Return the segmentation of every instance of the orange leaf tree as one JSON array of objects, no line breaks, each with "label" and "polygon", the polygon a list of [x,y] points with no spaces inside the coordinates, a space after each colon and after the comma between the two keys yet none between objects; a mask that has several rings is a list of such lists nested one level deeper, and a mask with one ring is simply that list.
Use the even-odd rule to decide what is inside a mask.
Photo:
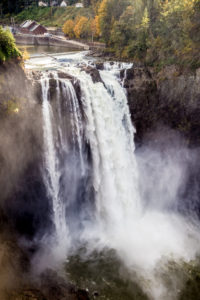
[{"label": "orange leaf tree", "polygon": [[91,32],[90,31],[89,26],[89,22],[88,18],[87,18],[83,16],[82,16],[78,18],[77,17],[76,23],[74,29],[74,33],[77,39],[78,38],[87,38]]},{"label": "orange leaf tree", "polygon": [[69,19],[70,20],[67,20],[64,24],[62,29],[65,35],[66,35],[70,38],[73,38],[74,36],[74,28],[75,24],[73,20]]}]

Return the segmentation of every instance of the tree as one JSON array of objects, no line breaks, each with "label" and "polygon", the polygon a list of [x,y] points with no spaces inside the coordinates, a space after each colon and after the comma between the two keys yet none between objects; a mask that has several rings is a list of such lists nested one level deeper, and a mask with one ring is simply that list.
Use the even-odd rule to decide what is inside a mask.
[{"label": "tree", "polygon": [[73,38],[75,34],[74,35],[74,30],[75,22],[73,20],[69,19],[70,20],[67,20],[64,24],[62,29],[65,35],[66,35],[70,38]]},{"label": "tree", "polygon": [[74,31],[76,38],[87,38],[89,35],[89,26],[88,22],[89,22],[88,18],[87,18],[83,16],[82,16],[78,18],[77,17],[75,28],[74,26]]},{"label": "tree", "polygon": [[83,0],[83,6],[85,7],[89,7],[91,5],[91,1],[89,0]]},{"label": "tree", "polygon": [[100,36],[100,32],[99,21],[99,17],[97,16],[95,16],[95,18],[91,20],[91,28],[92,40],[92,42],[94,37],[97,38]]},{"label": "tree", "polygon": [[102,36],[104,39],[107,45],[109,44],[111,33],[112,28],[116,20],[118,20],[125,9],[128,5],[129,4],[129,0],[103,0],[100,5],[98,12],[99,18],[99,23]]}]

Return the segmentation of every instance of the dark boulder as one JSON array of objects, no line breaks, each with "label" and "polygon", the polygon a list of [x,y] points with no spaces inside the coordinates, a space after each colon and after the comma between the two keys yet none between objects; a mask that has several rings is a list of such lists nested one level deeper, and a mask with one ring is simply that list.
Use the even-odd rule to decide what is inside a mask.
[{"label": "dark boulder", "polygon": [[58,77],[62,79],[65,79],[74,80],[74,77],[70,75],[67,73],[62,72],[58,72]]},{"label": "dark boulder", "polygon": [[94,65],[96,65],[97,70],[103,70],[104,68],[104,63],[102,62],[98,62]]},{"label": "dark boulder", "polygon": [[97,69],[90,66],[85,66],[87,67],[83,67],[82,70],[86,72],[88,75],[89,73],[94,83],[99,82],[103,83],[103,82],[100,75],[99,71]]}]

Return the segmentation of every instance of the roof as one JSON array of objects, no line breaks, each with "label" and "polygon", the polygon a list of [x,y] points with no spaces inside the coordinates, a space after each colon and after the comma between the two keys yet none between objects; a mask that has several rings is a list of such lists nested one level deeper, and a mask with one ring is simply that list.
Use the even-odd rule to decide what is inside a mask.
[{"label": "roof", "polygon": [[27,29],[25,30],[30,32],[30,33],[35,31],[38,27],[42,28],[46,31],[48,30],[43,26],[39,24],[35,21],[29,20],[27,20],[20,25],[21,29]]},{"label": "roof", "polygon": [[40,27],[46,30],[47,29],[43,26],[39,24],[37,24],[29,30],[32,32],[38,28],[39,27]]},{"label": "roof", "polygon": [[33,24],[34,23],[36,22],[31,20],[27,20],[21,24],[20,27],[25,28],[26,28]]},{"label": "roof", "polygon": [[54,0],[56,1],[52,1],[51,4],[51,6],[57,6],[58,5],[58,1]]},{"label": "roof", "polygon": [[76,2],[75,7],[83,7],[83,4],[81,3],[77,3]]},{"label": "roof", "polygon": [[41,6],[45,6],[46,8],[47,4],[42,1],[39,1],[38,5]]},{"label": "roof", "polygon": [[60,5],[62,7],[66,7],[67,5],[67,3],[63,0]]},{"label": "roof", "polygon": [[37,24],[31,28],[30,27],[30,31],[33,31],[41,25]]}]

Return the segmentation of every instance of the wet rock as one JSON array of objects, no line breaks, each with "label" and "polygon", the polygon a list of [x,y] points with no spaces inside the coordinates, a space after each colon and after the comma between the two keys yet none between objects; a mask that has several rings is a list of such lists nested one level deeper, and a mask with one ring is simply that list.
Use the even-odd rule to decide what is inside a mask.
[{"label": "wet rock", "polygon": [[66,73],[62,72],[58,72],[58,77],[64,79],[74,80],[74,77]]},{"label": "wet rock", "polygon": [[41,104],[42,102],[42,89],[40,81],[36,80],[37,81],[33,81],[33,91],[34,97],[36,100],[37,101]]},{"label": "wet rock", "polygon": [[94,57],[104,57],[105,56],[104,52],[98,49],[97,51],[97,49],[95,50],[90,51],[88,55]]},{"label": "wet rock", "polygon": [[67,299],[74,300],[89,300],[89,296],[87,291],[82,289],[78,289],[72,284],[66,281],[66,279],[58,275],[55,271],[51,270],[47,270],[43,275],[42,273],[40,290],[44,293],[46,299],[49,300],[69,300]]},{"label": "wet rock", "polygon": [[79,101],[80,104],[81,102],[81,89],[80,84],[78,80],[74,80],[72,84],[73,84],[77,97]]},{"label": "wet rock", "polygon": [[41,276],[37,285],[33,284],[27,285],[17,290],[11,291],[7,294],[6,300],[90,300],[89,295],[87,291],[83,289],[78,289],[73,285],[67,282],[66,279],[58,275],[55,271],[51,270],[46,270]]},{"label": "wet rock", "polygon": [[7,296],[6,300],[47,300],[44,296],[39,290],[33,289],[24,289],[26,290],[16,291],[15,291],[11,293]]},{"label": "wet rock", "polygon": [[77,294],[77,300],[90,300],[89,295],[87,291],[82,289],[78,289]]},{"label": "wet rock", "polygon": [[57,89],[57,83],[56,79],[52,78],[50,78],[49,81],[49,98],[52,102],[54,100],[56,96],[57,91],[56,87]]},{"label": "wet rock", "polygon": [[99,295],[98,291],[94,291],[96,292],[93,292],[93,296],[96,297],[100,296]]},{"label": "wet rock", "polygon": [[97,70],[103,70],[104,68],[104,63],[102,62],[97,62],[96,65]]},{"label": "wet rock", "polygon": [[35,80],[40,80],[42,75],[42,72],[40,71],[30,71],[32,72],[26,71],[27,76],[32,79]]},{"label": "wet rock", "polygon": [[86,72],[88,75],[89,73],[94,83],[98,82],[102,82],[103,84],[103,82],[100,75],[99,71],[97,69],[90,66],[86,66],[88,67],[83,67],[82,70]]}]

